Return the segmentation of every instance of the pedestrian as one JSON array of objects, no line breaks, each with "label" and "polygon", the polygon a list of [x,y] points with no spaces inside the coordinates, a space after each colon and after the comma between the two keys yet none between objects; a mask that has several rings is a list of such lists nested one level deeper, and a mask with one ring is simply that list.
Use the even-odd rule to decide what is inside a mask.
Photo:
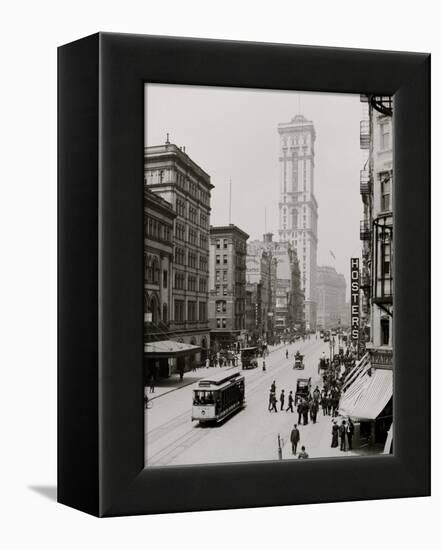
[{"label": "pedestrian", "polygon": [[298,455],[298,459],[308,459],[309,457],[308,453],[306,451],[305,446],[303,446],[301,447],[301,451]]},{"label": "pedestrian", "polygon": [[318,401],[320,397],[320,391],[317,385],[315,389],[313,392],[313,398]]},{"label": "pedestrian", "polygon": [[147,409],[148,407],[148,397],[145,393],[144,395],[144,408]]},{"label": "pedestrian", "polygon": [[294,412],[293,407],[294,399],[292,393],[292,391],[290,391],[288,397],[288,406],[286,410],[287,413],[289,411]]},{"label": "pedestrian", "polygon": [[282,411],[284,410],[284,406],[285,396],[284,389],[282,389],[279,400],[280,400],[280,406],[281,404],[280,410]]},{"label": "pedestrian", "polygon": [[301,398],[297,406],[298,420],[298,425],[300,425],[302,424],[303,408],[303,401]]},{"label": "pedestrian", "polygon": [[262,362],[262,371],[265,372],[266,370],[266,363],[264,359]]},{"label": "pedestrian", "polygon": [[334,448],[338,447],[338,439],[339,429],[337,424],[335,420],[333,420],[332,423],[332,436],[331,447]]},{"label": "pedestrian", "polygon": [[277,413],[277,400],[276,395],[277,394],[273,393],[271,395],[271,403],[270,412],[273,411]]},{"label": "pedestrian", "polygon": [[150,393],[154,393],[155,387],[155,378],[153,374],[150,377],[149,391]]},{"label": "pedestrian", "polygon": [[271,392],[276,393],[276,384],[274,379],[271,386]]},{"label": "pedestrian", "polygon": [[286,358],[287,360],[289,356],[288,349],[286,351]]},{"label": "pedestrian", "polygon": [[318,402],[319,401],[314,399],[311,404],[311,419],[315,425],[317,418],[317,414],[319,406]]},{"label": "pedestrian", "polygon": [[270,411],[272,406],[272,400],[273,392],[271,387],[270,391],[269,396],[268,411]]},{"label": "pedestrian", "polygon": [[354,432],[354,425],[351,419],[349,417],[348,419],[347,431],[348,449],[351,450],[352,450],[352,440]]},{"label": "pedestrian", "polygon": [[338,405],[339,403],[339,398],[338,398],[336,393],[334,393],[334,397],[331,399],[332,403],[332,416],[335,417],[337,416]]},{"label": "pedestrian", "polygon": [[323,394],[321,400],[321,404],[322,408],[323,416],[326,416],[327,414],[327,404],[328,400],[326,394]]},{"label": "pedestrian", "polygon": [[308,415],[310,407],[308,401],[304,399],[302,411],[303,419],[303,424],[306,425],[308,424]]},{"label": "pedestrian", "polygon": [[294,428],[292,429],[290,437],[292,448],[292,453],[294,456],[297,452],[297,446],[300,439],[300,433],[298,429],[296,424],[294,424]]},{"label": "pedestrian", "polygon": [[340,441],[340,449],[341,451],[345,451],[347,450],[346,445],[346,439],[347,433],[346,422],[344,419],[339,429]]}]

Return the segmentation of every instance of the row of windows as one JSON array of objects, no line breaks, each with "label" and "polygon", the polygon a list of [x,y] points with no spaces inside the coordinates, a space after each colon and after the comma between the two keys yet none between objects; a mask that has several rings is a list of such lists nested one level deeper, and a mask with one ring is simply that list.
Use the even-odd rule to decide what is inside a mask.
[{"label": "row of windows", "polygon": [[[195,246],[199,245],[201,248],[208,249],[208,238],[207,234],[200,233],[199,238],[199,243],[198,240],[198,231],[192,228],[188,228],[188,242]],[[176,238],[181,241],[186,241],[186,226],[180,222],[176,222],[176,228],[175,230],[176,234]]]},{"label": "row of windows", "polygon": [[[229,255],[225,254],[223,256],[223,265],[227,265],[228,263],[228,256]],[[216,265],[221,265],[221,255],[216,255]]]},{"label": "row of windows", "polygon": [[224,282],[227,282],[228,278],[228,271],[226,270],[223,271],[217,270],[215,276],[216,282],[220,282],[222,278],[223,283]]},{"label": "row of windows", "polygon": [[[186,256],[185,249],[179,246],[175,247],[174,260],[175,264],[184,266],[186,265],[197,270],[198,266],[198,255],[196,252],[189,250],[187,257],[187,264],[186,263]],[[208,267],[208,257],[201,254],[199,257],[199,269],[203,271],[207,271]]]},{"label": "row of windows", "polygon": [[154,239],[159,240],[171,241],[172,231],[171,227],[168,225],[148,216],[146,216],[144,224],[144,229],[145,237]]},{"label": "row of windows", "polygon": [[210,194],[206,191],[202,189],[195,183],[189,180],[182,174],[178,172],[176,178],[176,182],[178,186],[184,191],[188,192],[194,198],[201,201],[205,205],[209,206],[210,200]]},{"label": "row of windows", "polygon": [[197,321],[201,322],[205,322],[207,319],[207,302],[198,302],[198,306],[196,301],[190,300],[187,301],[187,315],[185,309],[185,300],[174,300],[174,320],[177,322],[183,322],[187,320],[191,322]]},{"label": "row of windows", "polygon": [[[187,290],[192,291],[207,292],[208,285],[207,278],[203,277],[197,277],[193,275],[188,275],[188,281]],[[176,271],[175,273],[175,277],[174,288],[181,290],[186,290],[186,275],[184,272]]]}]

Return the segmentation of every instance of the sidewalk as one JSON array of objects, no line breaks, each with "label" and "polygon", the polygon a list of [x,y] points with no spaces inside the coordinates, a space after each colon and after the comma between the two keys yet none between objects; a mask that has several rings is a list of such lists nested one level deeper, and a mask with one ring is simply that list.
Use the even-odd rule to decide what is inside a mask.
[{"label": "sidewalk", "polygon": [[[299,453],[303,444],[306,448],[306,452],[309,454],[309,458],[357,457],[378,455],[382,454],[383,446],[367,447],[365,444],[360,447],[355,447],[351,450],[341,451],[339,446],[335,448],[331,448],[332,432],[332,416],[323,416],[320,410],[316,424],[310,422],[305,426],[302,425],[298,426],[300,433],[300,442],[297,448],[297,453]],[[284,460],[297,459],[297,455],[292,455],[290,439],[290,431],[286,430],[282,435],[284,440],[284,445],[282,451],[282,456]],[[296,423],[297,419],[297,415],[293,415],[294,417],[292,424]]]},{"label": "sidewalk", "polygon": [[[241,363],[235,367],[230,366],[224,367],[199,367],[194,371],[189,371],[185,373],[182,382],[180,379],[178,374],[172,374],[169,378],[161,379],[157,382],[154,389],[154,393],[149,393],[149,386],[145,386],[145,394],[148,396],[149,400],[153,400],[171,392],[193,384],[204,378],[234,369],[241,369]],[[271,353],[285,347],[285,344],[274,346],[268,346],[269,353]]]},{"label": "sidewalk", "polygon": [[178,374],[174,374],[167,378],[159,380],[155,386],[154,393],[149,393],[149,386],[145,386],[145,392],[148,396],[149,400],[153,400],[171,392],[193,384],[204,378],[238,368],[239,367],[200,367],[195,370],[197,371],[190,371],[185,373],[182,382],[180,379]]}]

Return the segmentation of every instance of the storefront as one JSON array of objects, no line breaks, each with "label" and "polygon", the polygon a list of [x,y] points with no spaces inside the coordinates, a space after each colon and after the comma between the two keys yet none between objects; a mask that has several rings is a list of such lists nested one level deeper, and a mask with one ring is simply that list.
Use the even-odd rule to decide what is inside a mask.
[{"label": "storefront", "polygon": [[360,445],[364,443],[371,445],[384,445],[388,436],[392,437],[390,430],[392,423],[392,412],[393,380],[392,369],[373,368],[367,357],[363,365],[361,361],[358,369],[351,372],[352,380],[348,380],[348,384],[340,400],[339,413],[343,416],[350,417],[356,425],[356,432],[353,437]]}]

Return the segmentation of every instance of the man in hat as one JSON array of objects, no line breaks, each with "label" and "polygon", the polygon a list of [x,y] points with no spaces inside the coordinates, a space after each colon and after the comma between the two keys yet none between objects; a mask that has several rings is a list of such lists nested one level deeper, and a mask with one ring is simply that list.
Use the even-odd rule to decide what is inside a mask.
[{"label": "man in hat", "polygon": [[300,433],[297,427],[297,424],[295,424],[291,432],[290,438],[292,446],[292,453],[294,456],[297,452],[297,446],[300,439]]}]

